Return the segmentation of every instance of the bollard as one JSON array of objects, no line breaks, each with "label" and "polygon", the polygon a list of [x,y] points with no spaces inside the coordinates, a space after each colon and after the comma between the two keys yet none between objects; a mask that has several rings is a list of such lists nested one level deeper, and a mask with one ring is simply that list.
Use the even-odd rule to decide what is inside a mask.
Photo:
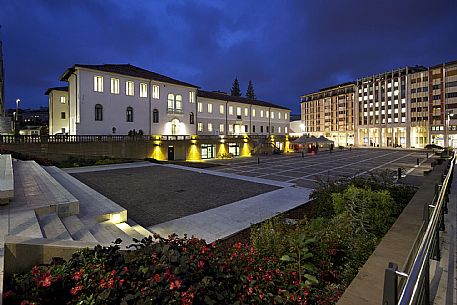
[{"label": "bollard", "polygon": [[427,151],[426,156],[427,160],[429,156],[428,152]]},{"label": "bollard", "polygon": [[260,164],[260,158],[258,156],[257,164]]},{"label": "bollard", "polygon": [[397,179],[400,180],[401,178],[401,172],[402,172],[401,168],[398,168],[397,171]]},{"label": "bollard", "polygon": [[351,152],[352,147],[350,145],[349,149]]},{"label": "bollard", "polygon": [[419,158],[417,158],[416,163],[419,167],[420,162]]}]

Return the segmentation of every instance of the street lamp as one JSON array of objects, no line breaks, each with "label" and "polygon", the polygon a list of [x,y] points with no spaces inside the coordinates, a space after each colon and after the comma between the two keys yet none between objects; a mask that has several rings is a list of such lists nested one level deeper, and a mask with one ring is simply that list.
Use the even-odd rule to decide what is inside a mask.
[{"label": "street lamp", "polygon": [[445,113],[445,133],[444,146],[447,147],[449,146],[449,134],[450,118],[454,116],[453,111],[451,110],[447,110]]},{"label": "street lamp", "polygon": [[14,127],[15,125],[14,131],[16,135],[17,132],[17,125],[18,111],[18,107],[20,100],[21,99],[17,99],[16,102],[16,109],[15,116]]}]

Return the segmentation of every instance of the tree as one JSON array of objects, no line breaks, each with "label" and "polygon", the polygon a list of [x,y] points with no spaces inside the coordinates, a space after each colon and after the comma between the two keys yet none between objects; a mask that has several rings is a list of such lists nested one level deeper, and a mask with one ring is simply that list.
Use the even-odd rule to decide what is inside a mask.
[{"label": "tree", "polygon": [[246,96],[248,99],[255,100],[256,98],[254,91],[253,85],[251,80],[249,80],[248,87],[246,92]]},{"label": "tree", "polygon": [[235,78],[234,83],[233,81],[231,92],[231,96],[239,96],[237,97],[241,96],[241,92],[238,80],[239,79]]}]

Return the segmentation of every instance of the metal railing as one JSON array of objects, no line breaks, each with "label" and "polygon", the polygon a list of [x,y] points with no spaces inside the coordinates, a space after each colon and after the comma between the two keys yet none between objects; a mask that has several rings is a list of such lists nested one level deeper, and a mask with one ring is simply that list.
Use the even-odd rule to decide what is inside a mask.
[{"label": "metal railing", "polygon": [[447,206],[451,186],[455,160],[455,156],[448,162],[447,171],[442,177],[442,184],[436,186],[435,193],[432,202],[424,207],[424,223],[416,245],[410,253],[410,266],[405,266],[408,270],[402,272],[398,270],[398,265],[391,262],[385,272],[383,299],[383,305],[430,305],[430,259],[440,260],[439,235],[439,230],[444,231],[444,214],[447,213]]}]

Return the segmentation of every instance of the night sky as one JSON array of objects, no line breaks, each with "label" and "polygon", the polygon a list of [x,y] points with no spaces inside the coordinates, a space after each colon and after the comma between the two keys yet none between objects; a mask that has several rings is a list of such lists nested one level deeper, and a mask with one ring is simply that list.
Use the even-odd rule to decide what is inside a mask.
[{"label": "night sky", "polygon": [[299,113],[299,96],[335,84],[409,65],[433,65],[457,59],[457,0],[344,0],[251,1],[247,0],[169,1],[64,1],[0,0],[0,21],[2,32],[6,78],[6,107],[14,107],[16,98],[22,99],[20,107],[29,108],[48,105],[44,92],[49,87],[62,85],[58,80],[65,69],[75,64],[128,63],[187,82],[201,86],[204,90],[218,90],[229,92],[234,78],[238,77],[244,95],[249,79],[253,81],[255,92],[258,98],[291,108],[293,113]]}]

